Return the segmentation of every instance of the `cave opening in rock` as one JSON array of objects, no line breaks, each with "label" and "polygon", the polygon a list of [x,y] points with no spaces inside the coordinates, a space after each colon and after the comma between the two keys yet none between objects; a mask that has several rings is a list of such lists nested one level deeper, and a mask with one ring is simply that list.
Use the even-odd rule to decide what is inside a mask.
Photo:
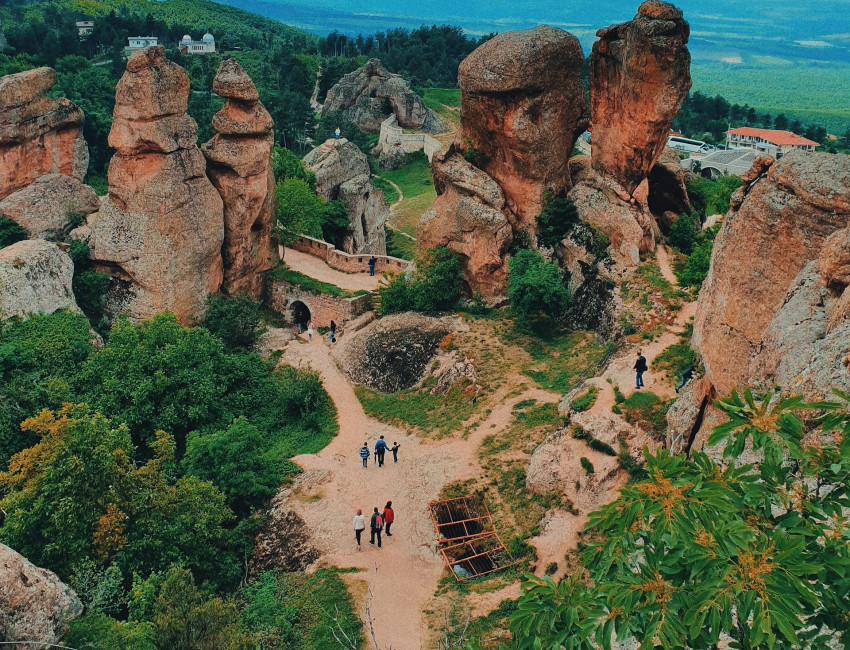
[{"label": "cave opening in rock", "polygon": [[303,302],[295,300],[291,305],[291,312],[294,323],[299,326],[299,330],[303,330],[311,319],[311,314],[309,309]]}]

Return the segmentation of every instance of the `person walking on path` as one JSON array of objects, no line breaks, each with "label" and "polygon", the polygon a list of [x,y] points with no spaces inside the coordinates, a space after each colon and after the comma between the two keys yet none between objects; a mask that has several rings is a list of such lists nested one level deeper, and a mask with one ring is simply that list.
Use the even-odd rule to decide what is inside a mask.
[{"label": "person walking on path", "polygon": [[375,268],[377,261],[373,254],[368,261],[369,270],[369,274],[370,276],[374,276],[375,272]]},{"label": "person walking on path", "polygon": [[638,351],[638,357],[634,366],[634,369],[636,373],[636,390],[638,390],[644,386],[643,375],[648,369],[646,358],[642,355],[641,351]]},{"label": "person walking on path", "polygon": [[307,325],[308,341],[312,341],[313,327],[312,321],[309,321]]},{"label": "person walking on path", "polygon": [[353,518],[353,524],[358,552],[361,550],[361,537],[362,533],[365,528],[365,517],[362,513],[362,509],[357,509],[355,516]]},{"label": "person walking on path", "polygon": [[676,388],[676,394],[693,378],[694,374],[694,370],[692,366],[688,366],[685,370],[682,375],[681,383]]},{"label": "person walking on path", "polygon": [[377,545],[379,549],[382,547],[381,534],[383,527],[383,520],[376,506],[370,521],[371,532],[369,545],[374,547],[375,543],[375,539],[377,536]]},{"label": "person walking on path", "polygon": [[385,531],[387,537],[392,536],[391,531],[390,533],[392,523],[394,522],[394,512],[392,508],[392,502],[388,501],[384,509],[383,514],[383,520],[385,524]]},{"label": "person walking on path", "polygon": [[362,460],[363,468],[367,468],[368,464],[368,460],[370,455],[368,445],[365,441],[361,448],[359,453]]},{"label": "person walking on path", "polygon": [[383,467],[385,453],[388,447],[382,434],[379,439],[375,444],[375,453],[377,462],[379,467]]},{"label": "person walking on path", "polygon": [[329,337],[331,343],[334,343],[336,339],[336,326],[335,322],[331,319],[330,326],[330,333]]},{"label": "person walking on path", "polygon": [[397,456],[398,450],[400,446],[399,443],[395,442],[394,441],[393,446],[391,449],[393,456],[394,463],[398,463]]}]

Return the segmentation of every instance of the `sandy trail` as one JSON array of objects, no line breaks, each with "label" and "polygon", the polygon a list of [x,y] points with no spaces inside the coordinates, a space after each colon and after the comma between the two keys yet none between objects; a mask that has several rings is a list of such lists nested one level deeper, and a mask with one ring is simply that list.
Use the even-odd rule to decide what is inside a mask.
[{"label": "sandy trail", "polygon": [[289,268],[321,281],[333,284],[343,289],[351,291],[366,290],[371,291],[376,289],[380,280],[380,276],[369,276],[367,262],[369,255],[363,255],[363,273],[346,273],[332,268],[325,262],[318,258],[290,248],[285,248],[284,261]]},{"label": "sandy trail", "polygon": [[[350,384],[331,359],[326,341],[317,338],[312,343],[294,342],[287,347],[281,362],[318,371],[339,412],[340,432],[320,453],[293,458],[304,470],[291,505],[307,522],[313,542],[322,554],[322,561],[335,566],[364,569],[351,579],[364,581],[375,637],[381,650],[417,650],[427,647],[428,629],[422,614],[444,571],[427,505],[446,483],[475,476],[480,469],[478,450],[485,435],[497,434],[510,424],[513,406],[520,400],[532,398],[547,402],[559,399],[561,395],[534,388],[505,400],[512,386],[505,386],[493,396],[494,409],[466,439],[448,437],[434,442],[367,417]],[[368,546],[368,530],[364,533],[362,550],[356,550],[351,518],[359,507],[369,516],[375,506],[382,510],[387,500],[392,500],[396,516],[391,538],[384,537],[382,550]],[[389,453],[384,467],[378,468],[371,457],[365,470],[357,453],[365,440],[372,449],[380,434],[391,444],[397,440],[401,445],[397,465]]]}]

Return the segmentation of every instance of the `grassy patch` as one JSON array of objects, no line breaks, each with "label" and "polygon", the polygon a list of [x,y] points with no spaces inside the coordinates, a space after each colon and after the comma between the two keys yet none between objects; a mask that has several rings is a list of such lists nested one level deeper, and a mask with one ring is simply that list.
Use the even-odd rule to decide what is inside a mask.
[{"label": "grassy patch", "polygon": [[587,391],[573,400],[570,407],[576,412],[583,412],[589,410],[595,402],[598,395],[598,389],[594,386],[590,386]]},{"label": "grassy patch", "polygon": [[394,257],[398,257],[402,259],[413,260],[416,252],[417,242],[385,225],[385,233],[387,249],[387,254]]},{"label": "grassy patch", "polygon": [[682,305],[689,295],[665,279],[654,256],[643,262],[630,279],[621,283],[620,287],[621,297],[631,311],[620,320],[623,331],[633,341],[654,339],[668,326],[673,324]]},{"label": "grassy patch", "polygon": [[397,202],[399,198],[399,194],[395,187],[380,176],[374,175],[372,177],[372,181],[375,186],[382,191],[383,194],[388,203],[393,204]]},{"label": "grassy patch", "polygon": [[686,368],[691,367],[697,368],[699,361],[698,354],[690,346],[690,341],[693,329],[693,325],[688,323],[679,342],[670,346],[661,352],[653,361],[653,365],[656,370],[662,370],[666,371],[668,379],[677,383],[682,374]]},{"label": "grassy patch", "polygon": [[666,415],[670,402],[649,391],[637,391],[621,402],[618,407],[624,416],[627,422],[637,425],[649,432],[657,439],[662,439],[665,435],[667,426]]},{"label": "grassy patch", "polygon": [[314,294],[318,294],[323,293],[338,297],[344,297],[346,298],[364,294],[369,292],[362,290],[355,292],[343,289],[332,284],[320,281],[289,268],[283,262],[279,266],[271,271],[271,277],[277,279],[283,280],[297,285],[306,290]]},{"label": "grassy patch", "polygon": [[532,324],[530,333],[519,331],[509,323],[504,324],[498,331],[501,339],[507,344],[515,345],[525,350],[531,358],[530,362],[524,363],[521,371],[545,389],[565,394],[590,369],[596,365],[603,356],[605,349],[598,341],[594,334],[586,332],[569,332],[561,329],[547,320]]},{"label": "grassy patch", "polygon": [[435,112],[440,117],[451,122],[457,122],[459,119],[459,109],[461,98],[461,93],[459,88],[425,88],[422,93],[424,102],[428,108]]},{"label": "grassy patch", "polygon": [[367,415],[391,424],[417,428],[427,434],[446,435],[457,429],[473,414],[475,407],[471,397],[464,394],[467,383],[462,380],[454,385],[446,395],[429,393],[432,382],[426,381],[422,387],[415,387],[390,394],[381,393],[363,386],[355,386],[354,390]]},{"label": "grassy patch", "polygon": [[[425,156],[421,155],[411,155],[411,162],[401,169],[388,171],[381,171],[377,178],[379,183],[383,180],[382,188],[390,185],[385,181],[391,181],[399,187],[403,195],[403,201],[395,207],[391,225],[415,238],[419,218],[424,211],[431,205],[436,198],[436,192],[433,185],[430,164]],[[393,188],[393,195],[395,199],[391,203],[398,201],[398,195]]]}]

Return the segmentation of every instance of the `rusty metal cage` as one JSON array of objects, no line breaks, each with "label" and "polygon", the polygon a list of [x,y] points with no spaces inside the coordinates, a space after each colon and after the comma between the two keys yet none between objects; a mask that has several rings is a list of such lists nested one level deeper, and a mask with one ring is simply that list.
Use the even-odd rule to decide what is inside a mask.
[{"label": "rusty metal cage", "polygon": [[492,573],[516,563],[504,545],[496,532],[489,533],[468,539],[441,549],[441,555],[457,581],[462,581]]}]

